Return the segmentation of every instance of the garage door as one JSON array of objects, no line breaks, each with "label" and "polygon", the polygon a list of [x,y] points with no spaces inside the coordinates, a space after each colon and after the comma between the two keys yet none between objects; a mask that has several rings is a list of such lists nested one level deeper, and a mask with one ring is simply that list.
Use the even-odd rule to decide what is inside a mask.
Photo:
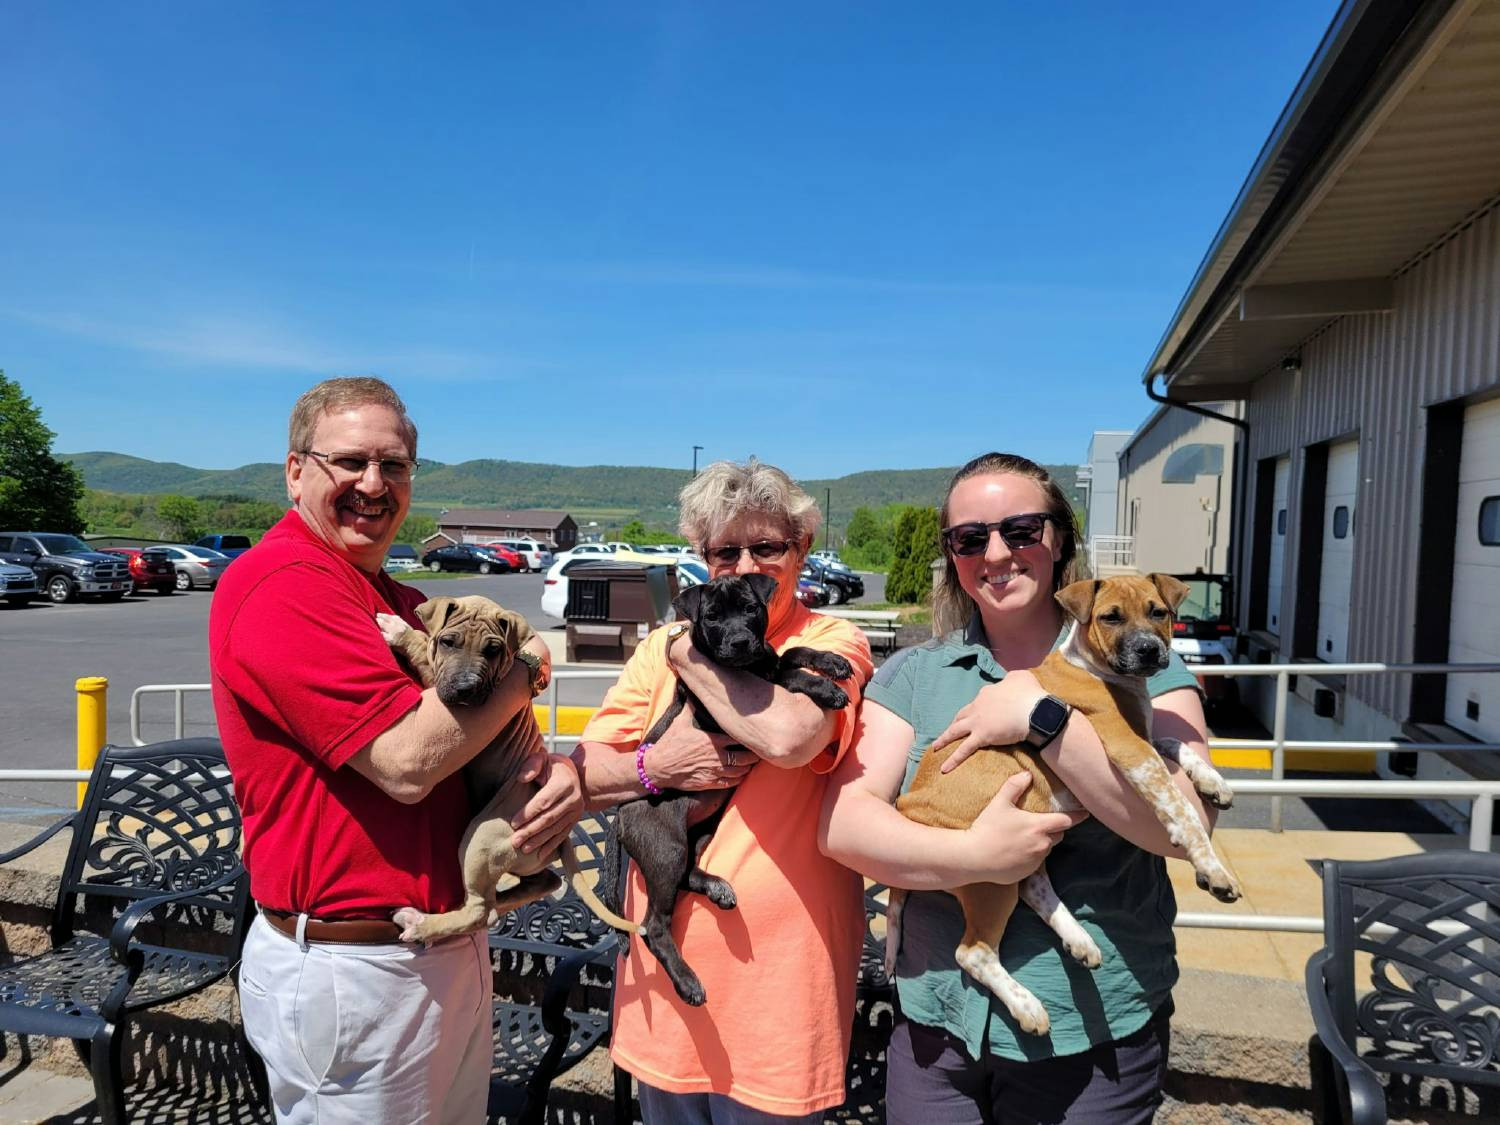
[{"label": "garage door", "polygon": [[1358,488],[1358,441],[1329,446],[1323,520],[1323,540],[1319,587],[1318,633],[1316,656],[1325,661],[1337,663],[1346,661],[1349,618],[1349,600],[1354,556],[1356,499]]},{"label": "garage door", "polygon": [[[1455,547],[1449,656],[1451,662],[1500,662],[1500,399],[1472,406],[1466,410],[1460,460],[1456,542]],[[1500,680],[1494,675],[1450,676],[1445,714],[1449,725],[1485,741],[1500,741]]]},{"label": "garage door", "polygon": [[1288,526],[1288,493],[1290,470],[1290,458],[1284,456],[1275,462],[1272,513],[1272,540],[1269,559],[1266,630],[1279,636],[1281,632],[1280,624]]}]

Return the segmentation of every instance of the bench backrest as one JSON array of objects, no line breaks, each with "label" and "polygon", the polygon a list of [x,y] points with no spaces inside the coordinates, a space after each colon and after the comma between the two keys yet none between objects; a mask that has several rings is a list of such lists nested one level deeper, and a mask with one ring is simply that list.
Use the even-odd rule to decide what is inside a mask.
[{"label": "bench backrest", "polygon": [[217,738],[194,738],[134,747],[105,746],[100,752],[75,824],[53,921],[54,939],[63,939],[77,928],[97,930],[135,902],[164,893],[202,887],[237,871],[240,877],[219,888],[185,898],[158,913],[157,920],[228,936],[236,949],[248,915],[248,883],[240,857],[241,822],[222,748]]},{"label": "bench backrest", "polygon": [[[1398,1073],[1430,1075],[1464,1083],[1500,1085],[1500,855],[1466,851],[1447,851],[1365,862],[1323,861],[1325,934],[1333,959],[1325,971],[1331,1003],[1345,1042],[1354,1044],[1358,1035],[1372,1040],[1375,1050],[1363,1058],[1372,1068]],[[1367,954],[1371,959],[1370,991],[1356,997],[1363,985],[1355,976],[1355,953]]]},{"label": "bench backrest", "polygon": [[[609,941],[616,931],[597,917],[581,900],[569,884],[556,895],[530,903],[506,915],[490,934],[490,948],[546,956],[598,947]],[[604,866],[608,832],[615,812],[611,809],[584,815],[574,827],[569,841],[586,879],[596,878]]]}]

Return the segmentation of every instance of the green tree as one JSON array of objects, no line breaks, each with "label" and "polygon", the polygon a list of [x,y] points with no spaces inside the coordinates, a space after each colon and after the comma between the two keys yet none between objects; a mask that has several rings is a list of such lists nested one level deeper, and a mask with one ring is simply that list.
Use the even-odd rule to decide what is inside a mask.
[{"label": "green tree", "polygon": [[189,497],[173,494],[164,496],[157,501],[156,513],[171,538],[186,541],[194,539],[203,534],[201,509],[197,501]]},{"label": "green tree", "polygon": [[940,555],[939,523],[938,512],[933,508],[906,507],[900,514],[895,523],[892,561],[886,584],[887,601],[900,604],[923,604],[931,600],[931,565]]},{"label": "green tree", "polygon": [[893,528],[889,519],[882,520],[868,507],[860,506],[852,513],[846,532],[844,557],[846,562],[857,569],[886,570],[891,562]]},{"label": "green tree", "polygon": [[623,541],[638,545],[645,542],[648,533],[644,523],[639,519],[632,519],[620,530],[620,537]]},{"label": "green tree", "polygon": [[409,513],[397,534],[397,541],[408,545],[417,546],[438,531],[437,520],[429,515]]},{"label": "green tree", "polygon": [[17,382],[9,379],[0,370],[0,526],[80,534],[87,528],[83,512],[84,486],[81,474],[70,464],[56,459],[50,450],[55,434],[42,423],[41,415]]}]

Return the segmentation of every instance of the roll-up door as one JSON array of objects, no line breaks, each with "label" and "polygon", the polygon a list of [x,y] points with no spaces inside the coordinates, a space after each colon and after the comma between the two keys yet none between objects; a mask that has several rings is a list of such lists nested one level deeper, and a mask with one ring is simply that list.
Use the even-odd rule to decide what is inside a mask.
[{"label": "roll-up door", "polygon": [[1266,631],[1282,635],[1281,623],[1283,580],[1289,519],[1288,500],[1290,469],[1290,458],[1284,457],[1275,461],[1271,531],[1272,539],[1269,561],[1266,614]]},{"label": "roll-up door", "polygon": [[1355,508],[1358,489],[1358,441],[1335,444],[1329,447],[1323,521],[1323,541],[1319,584],[1317,658],[1339,664],[1347,659],[1350,591],[1353,567],[1356,524]]},{"label": "roll-up door", "polygon": [[[1500,399],[1470,406],[1465,412],[1460,461],[1449,649],[1450,662],[1500,662]],[[1500,678],[1494,675],[1473,674],[1449,676],[1445,713],[1448,724],[1484,741],[1500,742]]]}]

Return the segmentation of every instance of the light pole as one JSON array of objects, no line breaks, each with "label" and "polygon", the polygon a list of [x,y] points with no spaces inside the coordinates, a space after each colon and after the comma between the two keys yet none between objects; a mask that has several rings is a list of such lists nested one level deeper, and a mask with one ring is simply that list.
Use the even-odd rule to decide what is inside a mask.
[{"label": "light pole", "polygon": [[697,468],[697,456],[699,452],[705,448],[702,446],[696,444],[692,446],[693,456],[693,476],[696,477],[698,469]]},{"label": "light pole", "polygon": [[825,490],[825,551],[829,550],[829,537],[831,521],[831,487]]}]

